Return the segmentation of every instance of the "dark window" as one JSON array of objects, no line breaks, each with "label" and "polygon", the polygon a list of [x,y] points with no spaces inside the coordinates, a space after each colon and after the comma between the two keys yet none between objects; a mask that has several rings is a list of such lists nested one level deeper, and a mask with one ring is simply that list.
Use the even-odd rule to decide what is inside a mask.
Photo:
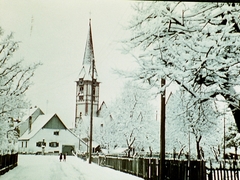
[{"label": "dark window", "polygon": [[58,147],[59,145],[59,143],[57,142],[50,142],[49,145],[49,147]]},{"label": "dark window", "polygon": [[46,146],[46,142],[42,142],[40,141],[36,143],[36,146],[39,147]]},{"label": "dark window", "polygon": [[41,147],[41,143],[43,142],[37,142],[36,145],[37,147]]},{"label": "dark window", "polygon": [[23,140],[22,142],[22,148],[23,146]]},{"label": "dark window", "polygon": [[84,87],[82,86],[80,86],[80,94],[83,94]]},{"label": "dark window", "polygon": [[84,101],[84,97],[83,96],[79,96],[79,101]]},{"label": "dark window", "polygon": [[27,148],[27,140],[25,143],[25,147]]},{"label": "dark window", "polygon": [[59,135],[59,131],[54,131],[54,135]]},{"label": "dark window", "polygon": [[79,78],[79,84],[82,85],[83,83],[83,78]]}]

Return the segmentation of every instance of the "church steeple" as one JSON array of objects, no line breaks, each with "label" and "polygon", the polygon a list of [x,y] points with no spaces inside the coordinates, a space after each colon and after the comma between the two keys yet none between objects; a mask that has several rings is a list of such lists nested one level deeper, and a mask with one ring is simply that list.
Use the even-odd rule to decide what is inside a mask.
[{"label": "church steeple", "polygon": [[[92,36],[91,21],[91,19],[89,19],[89,28],[86,42],[84,55],[82,64],[83,66],[79,74],[79,78],[83,78],[86,79],[91,80],[92,74],[92,67],[94,56],[94,52]],[[94,67],[94,75],[96,79],[98,75],[97,73],[96,68],[96,67]]]},{"label": "church steeple", "polygon": [[89,19],[89,30],[86,43],[84,55],[83,62],[83,66],[85,65],[89,65],[91,64],[93,59],[94,59],[94,55],[93,44],[92,38],[91,23],[91,19]]},{"label": "church steeple", "polygon": [[91,23],[91,19],[89,19],[89,28],[86,43],[84,55],[83,57],[82,68],[79,74],[78,80],[76,82],[76,104],[75,121],[75,125],[79,119],[83,116],[89,116],[90,114],[91,98],[91,94],[93,93],[93,105],[94,116],[97,116],[97,114],[99,103],[99,82],[97,81],[98,75],[97,76],[96,65],[94,68],[94,85],[93,92],[92,92],[91,93],[92,79],[92,72],[93,58],[95,62],[92,34]]}]

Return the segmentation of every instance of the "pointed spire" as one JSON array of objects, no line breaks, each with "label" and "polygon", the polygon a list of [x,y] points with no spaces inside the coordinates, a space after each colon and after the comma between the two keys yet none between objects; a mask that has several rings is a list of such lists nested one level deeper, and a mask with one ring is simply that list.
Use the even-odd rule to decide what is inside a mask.
[{"label": "pointed spire", "polygon": [[89,30],[86,43],[84,56],[83,61],[83,66],[86,65],[91,65],[92,61],[94,58],[93,43],[92,39],[91,24],[91,19],[89,19]]},{"label": "pointed spire", "polygon": [[[91,23],[91,18],[89,18],[89,29],[88,33],[87,38],[85,49],[83,60],[82,66],[83,64],[83,66],[79,74],[79,77],[77,78],[84,78],[86,80],[91,80],[92,78],[92,64],[94,57],[93,42],[92,38]],[[96,65],[95,64],[94,71],[94,76],[97,80],[98,76],[97,71],[96,69]]]}]

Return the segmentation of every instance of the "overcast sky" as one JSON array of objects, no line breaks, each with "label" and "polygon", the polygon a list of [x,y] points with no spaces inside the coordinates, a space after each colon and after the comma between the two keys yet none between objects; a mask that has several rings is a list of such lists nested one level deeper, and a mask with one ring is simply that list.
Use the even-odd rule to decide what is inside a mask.
[{"label": "overcast sky", "polygon": [[133,61],[130,55],[128,56],[121,54],[119,41],[127,34],[121,25],[125,25],[131,17],[132,11],[131,4],[134,2],[126,1],[111,1],[55,0],[47,0],[43,1],[27,0],[0,0],[0,26],[3,28],[5,35],[14,32],[14,40],[21,42],[19,50],[14,56],[15,58],[22,59],[27,63],[40,62],[44,64],[38,68],[33,79],[34,84],[28,92],[27,96],[31,101],[33,106],[37,106],[43,109],[44,112],[54,112],[59,114],[60,118],[69,125],[73,124],[75,112],[75,82],[82,67],[83,56],[87,37],[89,16],[92,20],[92,29],[94,49],[97,70],[101,82],[100,87],[100,102],[105,101],[108,105],[118,93],[119,94],[122,83],[122,79],[112,73],[112,68],[131,69],[132,65],[131,61]]}]

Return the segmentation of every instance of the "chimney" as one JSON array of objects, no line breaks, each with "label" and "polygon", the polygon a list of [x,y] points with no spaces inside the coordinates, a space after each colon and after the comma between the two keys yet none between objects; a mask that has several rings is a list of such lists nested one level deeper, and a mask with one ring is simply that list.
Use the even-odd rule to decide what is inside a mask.
[{"label": "chimney", "polygon": [[32,116],[29,116],[29,134],[31,132],[32,122]]}]

